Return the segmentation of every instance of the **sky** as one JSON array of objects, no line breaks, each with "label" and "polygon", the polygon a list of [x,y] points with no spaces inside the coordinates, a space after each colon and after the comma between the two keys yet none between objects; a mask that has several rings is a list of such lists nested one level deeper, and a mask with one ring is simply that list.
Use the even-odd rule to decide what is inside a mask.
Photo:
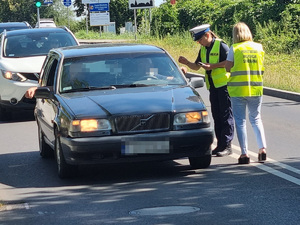
[{"label": "sky", "polygon": [[163,3],[163,0],[155,0],[155,6],[158,6]]}]

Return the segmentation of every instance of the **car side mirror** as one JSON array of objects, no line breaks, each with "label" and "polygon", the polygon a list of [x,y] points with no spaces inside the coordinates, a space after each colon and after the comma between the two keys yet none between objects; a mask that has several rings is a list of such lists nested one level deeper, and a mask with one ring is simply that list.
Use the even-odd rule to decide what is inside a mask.
[{"label": "car side mirror", "polygon": [[38,87],[35,92],[35,95],[33,95],[37,98],[49,99],[53,98],[53,92],[51,91],[49,87]]},{"label": "car side mirror", "polygon": [[190,82],[189,82],[192,87],[196,88],[200,88],[204,86],[204,79],[201,77],[191,77],[190,80]]}]

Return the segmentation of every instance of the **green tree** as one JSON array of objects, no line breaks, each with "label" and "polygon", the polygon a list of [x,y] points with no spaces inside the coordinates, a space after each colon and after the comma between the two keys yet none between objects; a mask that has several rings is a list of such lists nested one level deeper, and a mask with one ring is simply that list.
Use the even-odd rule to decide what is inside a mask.
[{"label": "green tree", "polygon": [[299,0],[177,0],[175,5],[171,5],[169,0],[168,0],[159,7],[155,9],[151,28],[153,33],[163,36],[170,34],[175,34],[179,31],[186,31],[199,24],[209,23],[216,34],[227,41],[228,44],[231,44],[231,31],[234,24],[240,21],[245,22],[250,28],[254,36],[255,40],[260,40],[268,48],[273,51],[282,51],[289,52],[300,46],[299,30],[300,28],[300,7]]},{"label": "green tree", "polygon": [[[37,21],[37,9],[35,5],[36,0],[0,0],[0,22],[19,22],[26,21],[30,23],[34,27]],[[60,21],[66,14],[66,7],[63,8],[60,0],[54,0],[53,5],[45,6],[47,5],[42,5],[39,10],[40,12],[40,18],[53,18],[56,23]]]},{"label": "green tree", "polygon": [[75,0],[73,4],[73,6],[76,8],[75,13],[76,11],[76,16],[78,17],[82,16],[85,11],[86,8],[84,4],[82,4],[82,0]]},{"label": "green tree", "polygon": [[152,15],[151,28],[152,26],[152,33],[158,36],[164,36],[168,34],[173,34],[178,32],[179,30],[180,20],[178,17],[178,11],[176,5],[172,5],[170,4],[170,0],[168,0],[168,2],[161,4],[159,8],[154,9]]},{"label": "green tree", "polygon": [[35,21],[34,17],[36,16],[36,8],[34,4],[34,1],[18,0],[1,0],[0,3],[0,21],[3,22],[18,22],[27,21],[31,24]]},{"label": "green tree", "polygon": [[116,23],[117,32],[119,32],[120,28],[125,26],[125,22],[132,21],[134,20],[134,14],[133,10],[130,10],[129,7],[129,1],[127,0],[111,0],[110,3],[110,19],[111,21]]}]

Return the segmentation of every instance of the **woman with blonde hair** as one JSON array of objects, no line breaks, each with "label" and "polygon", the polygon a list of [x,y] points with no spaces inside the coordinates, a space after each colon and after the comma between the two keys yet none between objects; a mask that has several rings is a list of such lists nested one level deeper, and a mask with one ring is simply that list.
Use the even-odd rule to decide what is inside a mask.
[{"label": "woman with blonde hair", "polygon": [[233,26],[233,44],[229,51],[225,65],[226,71],[231,73],[227,86],[231,99],[237,135],[241,150],[241,155],[239,159],[239,164],[247,164],[251,162],[247,152],[248,148],[246,124],[246,109],[248,107],[249,119],[254,131],[259,149],[258,156],[259,161],[266,161],[266,143],[264,129],[261,117],[261,110],[263,91],[263,79],[264,67],[263,63],[264,59],[264,52],[261,44],[253,42],[251,32],[248,26],[244,22],[239,22]]}]

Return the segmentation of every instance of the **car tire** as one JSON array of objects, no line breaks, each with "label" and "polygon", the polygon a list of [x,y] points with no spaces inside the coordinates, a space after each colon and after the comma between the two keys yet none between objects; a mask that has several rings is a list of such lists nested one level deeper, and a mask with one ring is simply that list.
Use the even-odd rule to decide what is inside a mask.
[{"label": "car tire", "polygon": [[55,152],[56,159],[58,172],[58,176],[61,178],[70,178],[76,176],[78,167],[74,165],[67,164],[67,163],[63,154],[63,151],[62,151],[60,139],[57,130],[55,130]]},{"label": "car tire", "polygon": [[206,156],[198,157],[189,157],[189,162],[192,169],[201,169],[208,168],[210,166],[211,162],[211,155],[204,155]]},{"label": "car tire", "polygon": [[41,129],[40,125],[38,125],[38,132],[39,144],[39,148],[40,156],[43,158],[50,158],[54,156],[54,152],[52,148],[45,142],[45,136]]},{"label": "car tire", "polygon": [[11,120],[12,118],[12,112],[8,110],[4,107],[0,105],[0,120]]}]

